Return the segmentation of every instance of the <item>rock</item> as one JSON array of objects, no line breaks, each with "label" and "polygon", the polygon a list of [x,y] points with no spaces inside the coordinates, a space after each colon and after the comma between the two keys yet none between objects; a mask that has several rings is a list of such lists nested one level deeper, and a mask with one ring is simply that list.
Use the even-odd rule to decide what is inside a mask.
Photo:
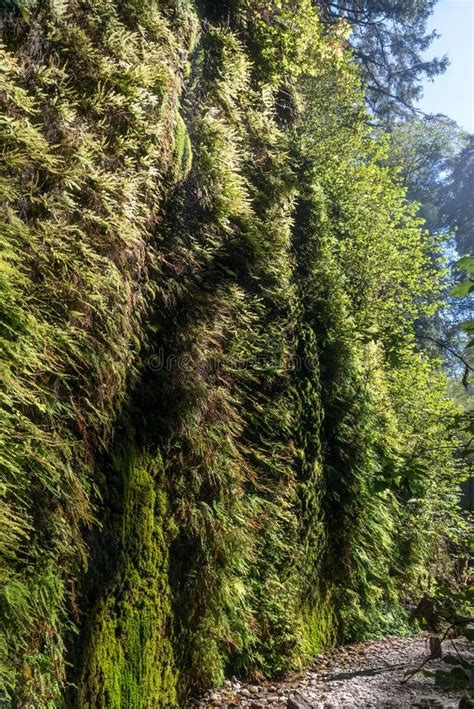
[{"label": "rock", "polygon": [[260,692],[260,687],[256,686],[251,686],[250,688],[250,692],[254,694],[256,694]]},{"label": "rock", "polygon": [[298,691],[294,694],[289,696],[287,702],[287,709],[312,709],[311,705],[306,700]]},{"label": "rock", "polygon": [[250,697],[250,693],[249,689],[246,688],[242,688],[240,691],[241,696],[246,697]]}]

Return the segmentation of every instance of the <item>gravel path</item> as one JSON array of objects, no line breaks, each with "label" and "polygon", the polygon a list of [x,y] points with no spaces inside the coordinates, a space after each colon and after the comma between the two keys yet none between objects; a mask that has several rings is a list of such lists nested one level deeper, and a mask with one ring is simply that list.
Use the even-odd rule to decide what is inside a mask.
[{"label": "gravel path", "polygon": [[[458,709],[461,694],[443,691],[435,687],[433,679],[418,674],[406,684],[401,684],[407,670],[417,667],[429,653],[428,639],[424,636],[413,638],[390,637],[384,640],[345,646],[316,657],[312,666],[303,673],[294,674],[278,681],[255,683],[239,682],[235,677],[221,688],[209,692],[200,699],[191,699],[186,708],[199,707],[265,709],[269,707],[286,707],[290,709],[337,709],[346,707],[362,709],[382,709],[429,708]],[[473,654],[473,647],[469,648],[461,641],[456,640],[455,644],[464,653]],[[447,640],[443,644],[443,653],[455,653],[452,642]],[[426,669],[432,669],[442,666],[442,660],[428,662]],[[358,674],[376,670],[376,674]]]}]

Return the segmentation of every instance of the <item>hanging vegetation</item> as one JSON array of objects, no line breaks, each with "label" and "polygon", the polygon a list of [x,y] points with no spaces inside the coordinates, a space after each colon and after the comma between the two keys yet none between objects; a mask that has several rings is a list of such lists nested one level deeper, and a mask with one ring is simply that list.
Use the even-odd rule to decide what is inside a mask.
[{"label": "hanging vegetation", "polygon": [[325,646],[408,629],[406,602],[449,570],[448,530],[453,543],[458,468],[452,424],[456,414],[440,366],[415,348],[414,323],[439,308],[443,269],[432,259],[437,249],[387,164],[385,144],[371,137],[358,73],[346,48],[347,27],[340,22],[327,34],[310,0],[205,2],[182,0],[15,0],[2,8],[3,42],[0,46],[1,161],[1,289],[0,693],[7,706],[170,707],[181,705],[187,692],[220,684],[228,673],[275,673],[300,665]]}]

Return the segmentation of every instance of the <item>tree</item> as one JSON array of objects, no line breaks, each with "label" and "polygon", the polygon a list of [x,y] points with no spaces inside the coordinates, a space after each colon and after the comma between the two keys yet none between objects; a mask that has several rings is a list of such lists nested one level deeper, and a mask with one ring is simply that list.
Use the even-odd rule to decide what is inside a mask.
[{"label": "tree", "polygon": [[331,26],[343,20],[351,25],[353,32],[350,44],[361,70],[366,87],[366,99],[371,111],[385,123],[391,123],[398,118],[413,112],[415,103],[422,95],[422,80],[427,79],[431,80],[445,71],[448,65],[448,57],[425,59],[424,53],[438,36],[437,31],[427,31],[427,22],[438,0],[314,0],[324,21]]},{"label": "tree", "polygon": [[456,240],[459,254],[474,255],[474,135],[470,135],[467,144],[455,162],[450,181],[447,188],[447,198],[443,216],[444,222],[456,228]]},{"label": "tree", "polygon": [[398,171],[408,191],[409,200],[420,203],[420,214],[426,221],[427,228],[434,231],[451,226],[443,218],[443,203],[446,199],[446,190],[451,178],[453,166],[465,144],[465,133],[454,121],[444,116],[440,115],[428,118],[412,116],[395,124],[390,132],[388,163]]},{"label": "tree", "polygon": [[438,259],[440,247],[451,264],[445,275],[445,301],[450,304],[448,308],[442,308],[430,316],[420,318],[416,329],[419,345],[433,356],[441,354],[448,369],[454,377],[459,373],[460,361],[456,354],[462,347],[462,338],[457,324],[468,316],[465,299],[451,298],[450,293],[456,277],[456,257],[453,233],[455,225],[452,218],[447,216],[448,197],[453,179],[453,170],[466,143],[466,133],[452,120],[444,116],[424,117],[413,116],[398,122],[390,129],[388,163],[397,170],[407,190],[407,198],[419,204],[418,215],[423,218],[430,233],[438,236],[433,241],[433,263],[438,263],[438,268],[445,269]]}]

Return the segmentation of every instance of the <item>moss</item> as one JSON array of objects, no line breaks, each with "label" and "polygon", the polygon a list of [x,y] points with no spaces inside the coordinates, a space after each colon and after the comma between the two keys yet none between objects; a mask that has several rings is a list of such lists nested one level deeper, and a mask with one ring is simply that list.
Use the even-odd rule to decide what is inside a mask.
[{"label": "moss", "polygon": [[303,609],[301,620],[301,624],[303,636],[304,657],[309,659],[315,655],[322,652],[326,649],[336,646],[340,639],[339,628],[338,608],[333,595],[329,592],[324,593],[322,590],[319,598],[313,600],[310,608]]},{"label": "moss", "polygon": [[112,579],[107,580],[92,614],[82,659],[83,672],[80,678],[76,704],[80,707],[140,708],[177,706],[176,686],[177,676],[172,643],[170,590],[168,580],[168,512],[165,494],[159,489],[163,482],[163,468],[160,456],[136,458],[128,453],[125,459],[116,458],[112,474],[121,476],[123,485],[119,495],[123,507],[115,528],[108,530],[107,544],[118,544],[118,560]]},{"label": "moss", "polygon": [[174,156],[177,168],[179,179],[185,179],[191,170],[192,162],[192,150],[190,137],[185,123],[181,115],[177,112],[174,145]]}]

